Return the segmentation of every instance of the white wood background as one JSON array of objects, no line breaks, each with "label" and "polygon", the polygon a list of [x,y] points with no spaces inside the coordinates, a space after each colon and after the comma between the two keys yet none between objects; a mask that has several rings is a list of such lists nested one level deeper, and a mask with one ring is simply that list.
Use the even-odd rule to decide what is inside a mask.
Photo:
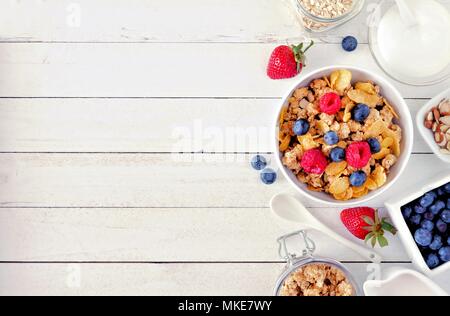
[{"label": "white wood background", "polygon": [[[269,54],[276,44],[299,41],[306,35],[301,29],[287,1],[273,0],[21,0],[4,0],[0,9],[0,294],[128,295],[143,294],[188,295],[269,295],[283,265],[277,256],[276,238],[289,231],[269,215],[268,202],[273,194],[293,191],[283,179],[269,187],[261,184],[247,162],[256,151],[270,154],[268,130],[273,119],[273,107],[296,79],[274,82],[265,77],[265,67]],[[372,58],[367,43],[365,21],[374,1],[369,1],[361,15],[351,22],[317,39],[318,43],[310,52],[307,72],[324,65],[351,64],[381,72]],[[411,180],[422,181],[439,172],[449,172],[448,167],[435,158],[417,134],[413,156],[407,170],[393,190],[370,205],[381,208],[387,195],[406,190]],[[365,259],[314,231],[319,255],[344,261],[362,284],[368,274]],[[418,88],[395,83],[407,100],[413,114],[429,99],[449,85],[448,81],[435,86]],[[224,143],[210,136],[233,128],[250,128],[258,128],[260,138],[236,143]],[[399,241],[394,239],[390,248],[382,251],[384,268],[392,266],[410,266],[409,260]],[[338,219],[339,209],[326,208],[304,200],[317,216],[349,238]],[[350,34],[357,36],[362,44],[355,53],[344,53],[339,45],[341,37]],[[211,133],[203,140],[194,131],[198,124]],[[449,277],[436,280],[450,291]],[[79,28],[72,18],[78,10],[81,18]],[[79,283],[72,280],[75,274],[81,276]],[[186,145],[179,151],[182,139]]]}]

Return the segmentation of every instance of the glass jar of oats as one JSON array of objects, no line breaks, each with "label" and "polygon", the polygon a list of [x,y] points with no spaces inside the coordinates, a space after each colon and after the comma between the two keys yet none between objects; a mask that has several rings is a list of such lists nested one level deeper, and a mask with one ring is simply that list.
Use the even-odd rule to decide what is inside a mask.
[{"label": "glass jar of oats", "polygon": [[[287,265],[278,280],[275,287],[274,296],[362,296],[362,292],[349,271],[339,262],[332,259],[315,257],[313,254],[315,250],[315,244],[307,235],[306,231],[302,230],[278,238],[280,257],[287,261]],[[301,258],[294,254],[290,253],[287,247],[287,241],[294,238],[300,238],[304,244],[304,248]]]},{"label": "glass jar of oats", "polygon": [[293,2],[295,10],[297,11],[299,19],[307,31],[316,32],[324,32],[340,25],[348,21],[360,13],[364,5],[365,0],[290,0]]}]

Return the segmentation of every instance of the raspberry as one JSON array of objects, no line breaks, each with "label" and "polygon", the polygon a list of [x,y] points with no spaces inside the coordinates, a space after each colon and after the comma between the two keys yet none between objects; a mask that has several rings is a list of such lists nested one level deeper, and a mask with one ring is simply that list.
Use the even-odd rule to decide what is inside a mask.
[{"label": "raspberry", "polygon": [[369,144],[366,142],[356,142],[349,145],[346,151],[346,159],[348,164],[354,168],[363,168],[368,164],[371,157],[371,150]]},{"label": "raspberry", "polygon": [[301,163],[302,168],[308,173],[315,174],[322,174],[325,170],[327,166],[327,159],[319,149],[312,149],[305,152],[302,158]]},{"label": "raspberry", "polygon": [[341,101],[340,96],[335,93],[329,92],[331,93],[327,93],[321,97],[320,102],[320,108],[321,112],[331,115],[336,114],[341,108]]}]

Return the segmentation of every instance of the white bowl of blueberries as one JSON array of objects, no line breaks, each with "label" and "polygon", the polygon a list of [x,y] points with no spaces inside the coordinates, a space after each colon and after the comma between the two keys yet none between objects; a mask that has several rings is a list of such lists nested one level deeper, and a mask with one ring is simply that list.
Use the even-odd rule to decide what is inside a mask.
[{"label": "white bowl of blueberries", "polygon": [[450,270],[450,238],[449,234],[450,224],[450,175],[440,176],[431,180],[430,184],[422,186],[419,190],[405,197],[392,201],[387,202],[386,204],[393,222],[398,229],[400,237],[409,255],[414,263],[426,274],[430,276],[436,276],[446,271]]}]

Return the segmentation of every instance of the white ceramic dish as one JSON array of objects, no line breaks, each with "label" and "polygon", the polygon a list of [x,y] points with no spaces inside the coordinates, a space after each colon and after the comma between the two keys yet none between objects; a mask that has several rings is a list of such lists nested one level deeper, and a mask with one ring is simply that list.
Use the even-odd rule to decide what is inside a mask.
[{"label": "white ceramic dish", "polygon": [[446,292],[430,279],[419,273],[413,270],[400,268],[392,268],[383,272],[383,280],[370,280],[365,282],[363,288],[366,296],[449,296]]},{"label": "white ceramic dish", "polygon": [[450,99],[450,88],[437,96],[428,102],[421,108],[416,117],[416,124],[419,132],[422,136],[428,145],[437,156],[442,160],[450,164],[450,155],[445,154],[440,151],[440,147],[435,143],[433,132],[424,126],[425,118],[430,109],[437,106],[443,99]]},{"label": "white ceramic dish", "polygon": [[434,277],[443,273],[446,271],[450,271],[450,261],[434,269],[430,269],[427,265],[425,260],[422,255],[406,222],[403,217],[401,210],[401,207],[413,201],[426,193],[439,187],[449,182],[450,182],[450,174],[446,174],[437,176],[430,180],[428,184],[419,185],[410,189],[405,190],[404,192],[412,192],[405,196],[399,197],[393,200],[386,202],[385,205],[388,210],[394,225],[398,230],[400,238],[405,247],[408,254],[414,264],[428,276]]},{"label": "white ceramic dish", "polygon": [[[282,173],[294,188],[303,195],[317,202],[326,204],[330,206],[343,206],[360,205],[380,195],[391,187],[399,177],[404,170],[408,162],[411,155],[414,135],[412,119],[407,105],[402,97],[395,87],[386,79],[370,71],[360,68],[352,66],[332,66],[319,69],[301,77],[301,78],[288,92],[282,100],[276,111],[274,126],[273,144],[277,163]],[[282,164],[279,149],[278,135],[279,123],[279,116],[283,107],[287,106],[288,100],[296,88],[307,86],[313,80],[325,76],[329,76],[331,72],[340,69],[347,69],[351,71],[353,75],[353,82],[364,81],[371,80],[380,86],[382,95],[394,106],[400,116],[400,120],[399,124],[403,130],[403,139],[401,145],[401,156],[398,161],[392,169],[388,177],[387,183],[379,189],[371,192],[364,197],[348,201],[338,201],[328,194],[323,192],[313,192],[308,190],[306,185],[297,180],[294,174]]]}]

